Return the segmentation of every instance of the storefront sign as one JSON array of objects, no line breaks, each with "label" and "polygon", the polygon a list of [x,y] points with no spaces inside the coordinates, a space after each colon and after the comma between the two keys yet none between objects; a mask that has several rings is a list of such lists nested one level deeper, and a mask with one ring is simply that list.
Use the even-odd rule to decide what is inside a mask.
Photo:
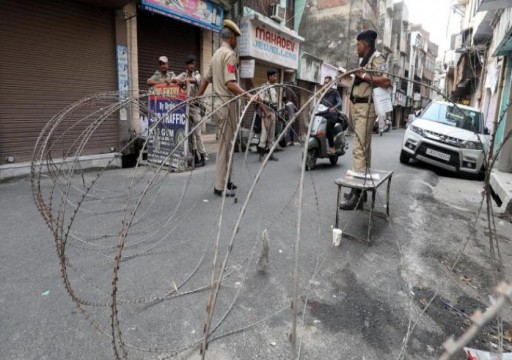
[{"label": "storefront sign", "polygon": [[247,78],[251,79],[254,77],[255,69],[255,60],[253,59],[246,59],[240,61],[240,78]]},{"label": "storefront sign", "polygon": [[188,111],[187,106],[184,102],[187,98],[187,92],[177,85],[168,85],[162,86],[158,85],[154,87],[153,94],[149,96],[148,102],[149,106],[149,115],[148,124],[149,128],[148,151],[148,161],[159,164],[163,163],[168,166],[180,169],[185,167],[188,148],[188,142],[184,141],[170,158],[169,155],[181,141],[185,138],[188,131]]},{"label": "storefront sign", "polygon": [[314,83],[321,83],[322,81],[321,76],[321,72],[322,60],[315,57],[307,53],[302,53],[300,58],[298,75],[297,77],[298,79]]},{"label": "storefront sign", "polygon": [[299,50],[300,42],[294,38],[255,19],[246,18],[240,19],[240,29],[242,33],[239,42],[240,56],[247,56],[262,60],[274,64],[278,66],[296,70],[298,66]]},{"label": "storefront sign", "polygon": [[218,32],[222,30],[224,11],[222,7],[208,0],[182,0],[178,1],[158,0],[141,0],[141,4],[144,9],[150,11],[195,25]]},{"label": "storefront sign", "polygon": [[406,101],[407,97],[402,93],[397,91],[395,94],[395,98],[394,105],[396,106],[400,106],[405,107],[406,105]]},{"label": "storefront sign", "polygon": [[[129,84],[128,58],[128,47],[124,45],[117,45],[116,53],[118,72],[117,70],[118,89],[121,100],[127,96],[128,96]],[[126,107],[120,108],[120,120],[126,121],[128,117],[128,112]]]},{"label": "storefront sign", "polygon": [[329,76],[334,80],[335,80],[338,74],[338,69],[334,66],[327,63],[323,62],[321,68],[321,74],[322,84],[325,78],[325,77]]}]

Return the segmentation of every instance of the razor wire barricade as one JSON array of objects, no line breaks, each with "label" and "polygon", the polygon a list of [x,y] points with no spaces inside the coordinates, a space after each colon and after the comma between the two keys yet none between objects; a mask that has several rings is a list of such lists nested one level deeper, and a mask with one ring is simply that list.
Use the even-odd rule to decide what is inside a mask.
[{"label": "razor wire barricade", "polygon": [[[302,344],[298,336],[298,327],[304,324],[305,311],[299,319],[301,304],[307,306],[311,281],[322,267],[324,256],[317,248],[314,266],[304,264],[303,237],[320,234],[320,228],[306,229],[303,224],[303,211],[313,211],[320,219],[322,214],[313,175],[306,176],[307,147],[302,148],[300,176],[289,187],[289,200],[275,214],[292,210],[295,222],[280,225],[295,233],[291,279],[287,297],[276,300],[258,316],[246,320],[245,313],[235,306],[240,301],[253,307],[245,288],[258,245],[264,230],[266,235],[276,231],[276,216],[251,227],[246,218],[260,205],[258,185],[269,159],[268,154],[255,170],[248,162],[248,146],[242,156],[235,158],[235,141],[231,145],[228,167],[234,169],[234,179],[245,180],[248,190],[237,209],[227,208],[227,198],[223,197],[219,209],[213,209],[204,229],[190,229],[190,218],[196,208],[204,203],[202,198],[211,191],[211,180],[204,169],[180,175],[170,173],[166,164],[184,147],[190,133],[214,116],[220,108],[211,107],[202,120],[183,136],[177,137],[174,148],[153,167],[142,166],[142,151],[129,176],[106,171],[118,158],[96,171],[82,170],[79,157],[92,151],[89,146],[105,122],[112,120],[120,109],[135,107],[148,116],[152,116],[147,93],[119,98],[119,93],[105,93],[82,99],[66,108],[47,123],[37,141],[34,151],[31,182],[35,203],[53,234],[65,289],[84,317],[101,333],[110,338],[116,359],[137,358],[137,353],[153,353],[167,359],[200,347],[204,359],[210,342],[253,329],[271,319],[291,318],[289,358],[300,358]],[[332,84],[326,85],[303,104],[279,135],[269,153],[274,151],[279,141],[302,115],[311,116],[310,108],[315,108]],[[239,96],[222,99],[223,106],[239,104],[239,118],[235,132],[239,134],[244,116],[256,100],[254,96],[263,91],[263,86]],[[165,119],[192,101],[213,103],[216,96],[205,96],[199,99],[185,99],[180,105],[159,114],[149,130],[154,132]],[[488,181],[497,153],[486,164],[486,196],[489,225],[494,225]],[[409,325],[399,358],[405,358],[408,340],[420,318],[414,319],[410,313]],[[489,242],[494,255],[499,254],[499,243],[492,230]],[[200,245],[190,253],[190,260],[176,255],[200,241]],[[134,337],[130,331],[145,322],[143,336]],[[308,91],[292,85],[273,85],[286,91]],[[315,199],[313,207],[305,206],[304,198],[309,191]],[[200,326],[193,328],[183,320],[188,315]],[[174,259],[157,269],[151,263],[162,264],[161,257]],[[162,319],[175,319],[171,327],[163,325]],[[55,144],[66,144],[66,150],[57,152]],[[187,308],[196,303],[195,312],[187,314]],[[176,185],[171,191],[165,186],[170,180]],[[133,145],[136,139],[132,139],[120,152]],[[206,307],[206,318],[198,319],[196,313],[203,314]],[[142,148],[147,150],[150,141],[147,137]],[[390,218],[391,230],[396,233],[394,222]],[[113,189],[110,181],[113,176],[116,185]],[[242,96],[252,99],[243,104]],[[400,252],[401,244],[396,235],[397,246]],[[242,245],[251,250],[241,252]],[[311,120],[306,136],[311,132]],[[508,133],[504,143],[512,136]],[[463,253],[466,243],[460,248]]]}]

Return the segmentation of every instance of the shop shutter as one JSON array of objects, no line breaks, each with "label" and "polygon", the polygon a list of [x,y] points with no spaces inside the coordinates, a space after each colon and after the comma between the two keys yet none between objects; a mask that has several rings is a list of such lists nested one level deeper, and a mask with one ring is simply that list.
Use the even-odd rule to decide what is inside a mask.
[{"label": "shop shutter", "polygon": [[166,55],[169,59],[169,66],[170,70],[178,74],[185,70],[185,60],[188,55],[195,55],[197,59],[196,64],[196,69],[201,69],[200,58],[200,29],[201,28],[160,15],[145,11],[140,11],[137,18],[138,36],[138,55],[139,77],[139,90],[148,90],[147,81],[154,73],[158,68],[158,58]]},{"label": "shop shutter", "polygon": [[[14,156],[17,162],[31,160],[34,144],[42,128],[56,113],[77,100],[93,93],[117,90],[115,53],[114,12],[71,1],[55,0],[18,0],[0,2],[0,50],[1,54],[0,75],[0,87],[2,91],[0,98],[0,164],[5,163],[6,156]],[[108,119],[92,137],[84,153],[88,154],[109,152],[111,147],[118,147],[119,139],[119,122],[117,116]],[[57,142],[54,146],[54,156],[58,157],[70,143]],[[69,130],[68,140],[78,137],[85,126],[80,126]]]}]

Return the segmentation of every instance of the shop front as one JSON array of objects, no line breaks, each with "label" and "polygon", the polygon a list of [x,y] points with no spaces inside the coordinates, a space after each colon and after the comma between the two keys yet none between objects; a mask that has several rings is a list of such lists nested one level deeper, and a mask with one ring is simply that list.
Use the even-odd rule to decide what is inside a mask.
[{"label": "shop front", "polygon": [[[118,1],[105,1],[101,7],[91,5],[86,1],[39,0],[0,1],[0,12],[3,16],[0,22],[0,43],[2,63],[0,67],[0,86],[3,90],[0,99],[0,166],[27,162],[31,160],[35,142],[46,123],[65,107],[80,99],[95,93],[117,90],[117,83],[115,10],[117,6],[122,7],[125,3]],[[119,118],[112,116],[104,121],[100,129],[93,134],[82,155],[108,153],[119,148]],[[62,142],[56,142],[53,146],[55,157],[70,146]],[[77,126],[69,130],[67,138],[79,137],[84,128]]]},{"label": "shop front", "polygon": [[406,114],[407,97],[405,93],[397,90],[395,93],[393,104],[393,123],[395,127],[405,126]]},{"label": "shop front", "polygon": [[[169,57],[169,70],[178,73],[184,72],[185,66],[185,60],[188,55],[193,55],[197,57],[196,68],[201,70],[201,63],[206,55],[201,52],[204,32],[219,32],[222,28],[224,12],[222,7],[208,0],[202,0],[187,2],[185,7],[179,6],[175,3],[159,0],[141,0],[140,10],[137,16],[138,75],[140,91],[147,90],[146,80],[158,69],[158,58],[163,55]],[[209,52],[213,51],[210,45]]]},{"label": "shop front", "polygon": [[[238,45],[240,58],[240,78],[242,87],[246,89],[253,89],[259,87],[267,82],[267,70],[272,67],[278,71],[278,83],[286,83],[292,81],[295,77],[295,72],[298,68],[299,52],[299,48],[304,39],[291,30],[285,27],[281,27],[273,21],[260,16],[251,15],[243,17],[240,21],[240,28],[242,35],[239,39]],[[253,117],[254,109],[250,109],[245,116],[243,123],[244,127],[249,127]],[[278,95],[281,99],[282,94]]]}]

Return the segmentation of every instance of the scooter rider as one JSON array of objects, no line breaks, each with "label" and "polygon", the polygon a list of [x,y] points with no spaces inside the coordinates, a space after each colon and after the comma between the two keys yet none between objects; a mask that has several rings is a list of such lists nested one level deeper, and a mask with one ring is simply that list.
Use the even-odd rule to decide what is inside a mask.
[{"label": "scooter rider", "polygon": [[[321,102],[324,106],[328,107],[328,113],[324,116],[327,120],[326,135],[328,142],[329,146],[327,150],[327,154],[331,155],[335,155],[334,132],[334,128],[336,121],[338,117],[338,113],[342,110],[342,101],[340,96],[336,88],[330,88],[327,92]],[[331,76],[326,76],[324,79],[324,85],[326,85],[333,81]]]}]

